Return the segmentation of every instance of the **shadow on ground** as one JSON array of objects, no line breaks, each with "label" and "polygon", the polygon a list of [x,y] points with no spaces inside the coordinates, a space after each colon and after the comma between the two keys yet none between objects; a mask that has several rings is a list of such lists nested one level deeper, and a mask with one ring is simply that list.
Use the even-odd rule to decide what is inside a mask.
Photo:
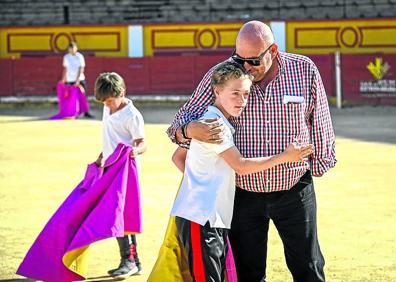
[{"label": "shadow on ground", "polygon": [[33,117],[19,118],[15,118],[11,117],[0,121],[0,125],[2,123],[16,123],[29,122],[40,121],[49,120],[49,118],[45,117]]},{"label": "shadow on ground", "polygon": [[[119,281],[124,280],[126,279],[115,278],[108,276],[99,276],[97,277],[91,277],[83,281],[89,282],[93,282],[110,281]],[[36,280],[26,279],[3,279],[5,280],[0,280],[0,282],[36,282]]]},{"label": "shadow on ground", "polygon": [[3,279],[5,280],[0,280],[0,282],[35,282],[35,280],[25,279]]},{"label": "shadow on ground", "polygon": [[381,142],[385,143],[396,144],[396,106],[357,106],[355,107],[350,107],[341,109],[331,108],[331,113],[335,131],[337,137],[342,137],[364,141],[373,142]]},{"label": "shadow on ground", "polygon": [[[331,108],[332,119],[335,131],[337,137],[341,137],[355,139],[363,141],[388,143],[392,144],[396,143],[396,106],[356,106],[341,109]],[[0,107],[0,115],[12,116],[1,122],[14,122],[37,121],[44,120],[57,113],[57,105],[42,107],[37,106],[31,107]],[[174,116],[181,104],[167,105],[141,105],[137,104],[137,106],[144,116],[145,123],[156,124],[169,124],[172,120]],[[102,109],[99,105],[91,108],[91,112],[94,116],[94,120],[101,120],[102,116]],[[20,119],[20,117],[26,117],[26,119]],[[14,116],[19,118],[13,118]]]},{"label": "shadow on ground", "polygon": [[[41,107],[37,105],[27,106],[23,107],[19,106],[6,106],[0,107],[0,116],[11,116],[1,122],[32,121],[48,120],[52,116],[58,113],[58,109],[56,105],[48,105]],[[172,120],[180,105],[182,104],[150,105],[141,105],[137,104],[137,108],[140,110],[144,117],[145,123],[156,124],[169,124]],[[91,112],[94,116],[93,120],[102,120],[102,109],[100,106],[96,106],[91,108]],[[88,119],[81,115],[81,116],[76,119]],[[22,119],[19,117],[26,117],[26,119]]]}]

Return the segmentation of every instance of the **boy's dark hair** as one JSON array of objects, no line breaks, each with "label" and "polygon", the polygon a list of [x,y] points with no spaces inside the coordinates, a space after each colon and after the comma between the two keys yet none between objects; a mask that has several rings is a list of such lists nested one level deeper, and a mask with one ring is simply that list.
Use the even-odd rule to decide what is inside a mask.
[{"label": "boy's dark hair", "polygon": [[118,74],[114,72],[107,72],[99,75],[95,82],[94,93],[96,100],[103,102],[108,98],[113,97],[119,97],[123,92],[125,95],[126,88],[125,83],[122,77]]},{"label": "boy's dark hair", "polygon": [[253,76],[249,73],[240,65],[236,63],[230,61],[226,61],[218,65],[215,69],[212,75],[211,82],[211,86],[213,87],[217,86],[221,87],[225,85],[227,81],[231,80],[232,79],[247,78],[248,79],[253,80]]},{"label": "boy's dark hair", "polygon": [[68,48],[70,48],[77,47],[77,43],[73,41],[71,41],[68,46]]}]

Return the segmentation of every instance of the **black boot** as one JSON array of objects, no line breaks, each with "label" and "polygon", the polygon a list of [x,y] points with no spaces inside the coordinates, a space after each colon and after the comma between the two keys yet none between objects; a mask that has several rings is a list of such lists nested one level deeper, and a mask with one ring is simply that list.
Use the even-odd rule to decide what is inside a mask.
[{"label": "black boot", "polygon": [[142,270],[141,262],[140,262],[137,251],[137,245],[136,236],[134,233],[133,235],[129,235],[131,236],[132,244],[134,247],[133,255],[135,262],[136,266],[138,267],[139,273],[140,274]]},{"label": "black boot", "polygon": [[126,278],[136,274],[140,271],[139,270],[134,261],[132,260],[122,258],[120,264],[118,268],[113,271],[110,275],[113,277],[118,278]]},{"label": "black boot", "polygon": [[85,112],[84,115],[84,117],[89,118],[94,118],[95,116],[88,112]]},{"label": "black boot", "polygon": [[135,247],[132,242],[130,235],[127,235],[123,237],[117,237],[117,241],[119,246],[121,259],[119,267],[116,269],[108,270],[108,274],[114,277],[121,278],[126,278],[135,274],[139,272],[139,270],[135,262],[134,256],[136,252],[135,251]]}]

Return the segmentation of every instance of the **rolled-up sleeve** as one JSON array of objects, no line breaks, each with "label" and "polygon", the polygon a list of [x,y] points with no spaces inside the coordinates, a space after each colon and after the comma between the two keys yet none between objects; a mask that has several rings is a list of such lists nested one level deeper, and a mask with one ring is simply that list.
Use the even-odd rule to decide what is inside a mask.
[{"label": "rolled-up sleeve", "polygon": [[213,104],[213,95],[211,87],[211,79],[214,67],[206,73],[201,81],[187,102],[179,109],[174,118],[170,126],[167,130],[167,133],[172,142],[177,143],[175,137],[177,128],[187,123],[200,118],[204,114],[206,110],[209,105]]},{"label": "rolled-up sleeve", "polygon": [[323,83],[318,69],[315,67],[313,74],[312,92],[313,102],[313,110],[311,114],[311,141],[315,147],[315,151],[311,158],[311,171],[313,176],[321,176],[331,168],[334,167],[337,161],[335,154],[335,137],[331,119],[329,107]]}]

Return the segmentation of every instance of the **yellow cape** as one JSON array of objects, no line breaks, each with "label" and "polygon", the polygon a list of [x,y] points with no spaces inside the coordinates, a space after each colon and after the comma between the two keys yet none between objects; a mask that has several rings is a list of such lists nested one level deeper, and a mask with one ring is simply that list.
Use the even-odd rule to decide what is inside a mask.
[{"label": "yellow cape", "polygon": [[[160,249],[157,260],[148,279],[148,282],[192,282],[193,280],[191,276],[186,255],[181,242],[180,242],[174,216],[170,216],[164,240]],[[228,269],[225,274],[224,282],[229,282],[227,275],[229,271],[235,271],[235,269]],[[236,281],[235,274],[232,280]]]}]

